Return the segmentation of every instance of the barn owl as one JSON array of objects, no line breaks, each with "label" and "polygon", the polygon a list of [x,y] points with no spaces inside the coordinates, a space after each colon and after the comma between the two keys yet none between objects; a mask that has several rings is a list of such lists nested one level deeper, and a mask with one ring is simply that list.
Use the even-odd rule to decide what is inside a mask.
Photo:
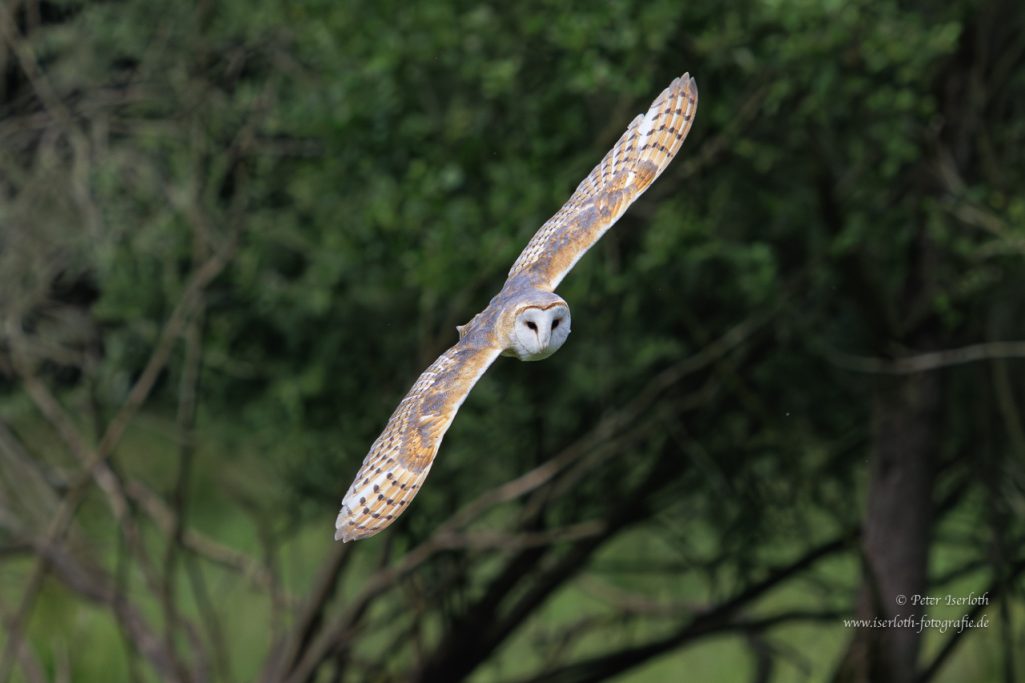
[{"label": "barn owl", "polygon": [[610,151],[577,188],[565,205],[538,230],[514,263],[503,286],[487,307],[458,329],[459,340],[423,372],[391,416],[382,434],[376,439],[342,501],[334,539],[346,541],[370,537],[388,526],[405,510],[427,477],[444,435],[472,387],[499,355],[513,356],[523,361],[543,360],[557,351],[565,342],[571,330],[570,308],[553,290],[587,250],[592,247],[671,162],[689,131],[696,111],[698,96],[695,81],[686,73],[671,83],[654,101],[646,113],[636,117]]}]

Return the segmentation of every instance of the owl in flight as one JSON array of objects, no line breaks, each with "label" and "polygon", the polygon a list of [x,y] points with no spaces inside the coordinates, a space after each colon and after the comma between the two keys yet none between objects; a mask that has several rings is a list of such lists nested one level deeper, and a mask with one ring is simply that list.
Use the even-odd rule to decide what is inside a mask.
[{"label": "owl in flight", "polygon": [[514,263],[500,292],[470,322],[458,327],[459,340],[426,369],[399,404],[369,452],[342,501],[335,525],[335,540],[349,541],[372,536],[391,524],[404,511],[427,477],[444,435],[473,386],[499,355],[513,356],[525,362],[548,358],[564,344],[570,332],[570,311],[567,303],[553,291],[582,255],[593,246],[672,161],[690,129],[699,99],[695,81],[687,73],[676,79],[656,98],[647,112],[636,117],[610,151],[577,188],[565,205],[538,230]]}]

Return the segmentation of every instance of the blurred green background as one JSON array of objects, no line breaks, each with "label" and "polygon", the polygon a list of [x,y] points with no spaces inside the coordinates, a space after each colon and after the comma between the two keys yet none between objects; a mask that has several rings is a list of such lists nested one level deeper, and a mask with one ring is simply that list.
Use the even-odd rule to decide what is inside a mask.
[{"label": "blurred green background", "polygon": [[[1015,2],[668,1],[585,3],[154,1],[99,2],[2,0],[0,17],[0,683],[8,681],[807,681],[1025,681],[1025,363],[1025,6]],[[540,364],[499,359],[461,408],[422,494],[393,526],[375,538],[346,546],[331,541],[338,503],[369,446],[417,374],[456,339],[455,328],[485,306],[526,241],[669,81],[686,70],[696,78],[701,98],[695,125],[678,159],[559,286],[573,313],[573,334],[559,354]],[[920,615],[896,596],[963,596],[987,594],[984,604],[926,607],[928,617],[986,619],[978,628],[856,628],[843,619]]]}]

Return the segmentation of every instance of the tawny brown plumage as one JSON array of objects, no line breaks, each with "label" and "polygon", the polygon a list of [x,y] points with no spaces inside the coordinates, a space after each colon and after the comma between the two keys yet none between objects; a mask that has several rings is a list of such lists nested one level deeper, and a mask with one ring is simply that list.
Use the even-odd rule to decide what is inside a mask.
[{"label": "tawny brown plumage", "polygon": [[687,74],[673,81],[652,104],[647,113],[637,116],[607,155],[580,184],[565,205],[537,231],[513,265],[504,286],[484,310],[459,329],[460,340],[437,359],[418,379],[390,418],[383,433],[376,439],[342,502],[334,538],[346,541],[372,536],[391,524],[407,507],[428,474],[443,437],[473,385],[500,354],[516,356],[522,360],[541,360],[557,350],[567,338],[571,326],[568,305],[552,291],[578,260],[603,235],[671,162],[691,127],[698,102],[696,83]]}]

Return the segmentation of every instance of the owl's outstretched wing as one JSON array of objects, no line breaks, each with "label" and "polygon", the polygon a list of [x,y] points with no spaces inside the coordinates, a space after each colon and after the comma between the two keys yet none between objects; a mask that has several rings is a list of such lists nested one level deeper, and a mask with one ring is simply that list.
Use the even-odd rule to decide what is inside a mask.
[{"label": "owl's outstretched wing", "polygon": [[697,108],[698,94],[695,82],[687,73],[672,82],[655,100],[647,112],[635,118],[615,145],[577,188],[565,205],[537,231],[509,271],[510,278],[525,272],[534,288],[552,291],[578,260],[619,218],[671,162],[689,131]]},{"label": "owl's outstretched wing", "polygon": [[502,351],[498,347],[479,344],[478,337],[465,337],[446,351],[422,373],[392,415],[382,433],[373,444],[353,482],[342,500],[341,511],[337,517],[335,539],[348,541],[372,536],[388,526],[402,513],[419,490],[430,469],[443,437],[459,408],[476,382]]}]

